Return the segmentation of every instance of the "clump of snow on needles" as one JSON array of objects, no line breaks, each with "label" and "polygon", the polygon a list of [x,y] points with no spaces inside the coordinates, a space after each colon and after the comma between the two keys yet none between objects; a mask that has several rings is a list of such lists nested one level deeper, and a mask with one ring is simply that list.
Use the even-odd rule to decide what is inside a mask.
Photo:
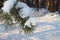
[{"label": "clump of snow on needles", "polygon": [[18,12],[21,17],[24,18],[30,16],[33,12],[31,8],[29,6],[22,2],[18,1],[18,3],[17,0],[12,0],[14,1],[10,0],[6,0],[8,1],[5,1],[3,8],[2,6],[3,13],[9,13],[10,15],[10,10],[15,6],[13,5],[17,2],[17,3],[15,7],[16,9],[20,9]]},{"label": "clump of snow on needles", "polygon": [[33,13],[31,8],[27,5],[25,3],[21,2],[18,1],[18,2],[15,8],[17,9],[21,9],[18,11],[20,16],[23,18],[27,17],[31,15]]},{"label": "clump of snow on needles", "polygon": [[33,24],[31,25],[36,26],[37,24],[36,18],[28,18],[30,19],[26,21],[25,25],[29,26],[30,27],[32,26],[29,24]]},{"label": "clump of snow on needles", "polygon": [[12,9],[14,5],[16,1],[17,0],[7,0],[4,4],[4,6],[2,8],[3,12],[6,13],[10,13],[11,7]]},{"label": "clump of snow on needles", "polygon": [[21,8],[26,8],[24,7],[29,8],[25,3],[18,1],[16,7],[16,9]]}]

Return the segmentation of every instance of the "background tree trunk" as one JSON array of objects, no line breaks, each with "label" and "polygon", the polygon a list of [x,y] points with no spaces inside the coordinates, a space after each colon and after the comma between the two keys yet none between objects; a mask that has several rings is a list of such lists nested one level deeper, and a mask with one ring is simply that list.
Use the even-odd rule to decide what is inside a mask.
[{"label": "background tree trunk", "polygon": [[35,9],[36,7],[39,12],[39,0],[35,0]]},{"label": "background tree trunk", "polygon": [[42,8],[46,8],[46,0],[41,0],[41,4]]},{"label": "background tree trunk", "polygon": [[54,2],[54,0],[49,0],[49,5],[48,9],[50,12],[54,12],[54,6],[53,8]]},{"label": "background tree trunk", "polygon": [[58,9],[60,15],[60,0],[58,0]]},{"label": "background tree trunk", "polygon": [[0,0],[0,8],[4,6],[3,5],[4,0]]},{"label": "background tree trunk", "polygon": [[48,3],[48,9],[51,13],[52,12],[58,11],[58,0],[50,0],[46,3]]},{"label": "background tree trunk", "polygon": [[24,2],[24,0],[20,0],[18,1]]}]

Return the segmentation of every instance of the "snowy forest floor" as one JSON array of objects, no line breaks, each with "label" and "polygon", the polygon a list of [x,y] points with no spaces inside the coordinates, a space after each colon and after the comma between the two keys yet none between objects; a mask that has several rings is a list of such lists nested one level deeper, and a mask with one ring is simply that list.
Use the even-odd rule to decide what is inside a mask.
[{"label": "snowy forest floor", "polygon": [[[48,13],[46,11],[44,12],[45,14],[42,14],[43,10],[42,12],[43,9],[38,12],[36,12],[30,16],[35,19],[36,19],[37,23],[37,27],[36,27],[34,32],[32,32],[34,33],[29,36],[24,35],[26,34],[21,34],[17,31],[19,30],[15,30],[11,32],[4,32],[3,28],[1,27],[4,25],[0,25],[0,40],[60,40],[60,15],[56,14]],[[45,12],[46,12],[47,13],[45,13]]]}]

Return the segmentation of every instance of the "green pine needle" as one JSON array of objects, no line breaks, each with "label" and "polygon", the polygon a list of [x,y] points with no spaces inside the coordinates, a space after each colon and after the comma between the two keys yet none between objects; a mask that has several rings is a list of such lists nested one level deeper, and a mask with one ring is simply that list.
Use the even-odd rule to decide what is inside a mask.
[{"label": "green pine needle", "polygon": [[25,26],[25,28],[23,28],[23,31],[27,34],[28,33],[32,33],[33,29],[32,27]]},{"label": "green pine needle", "polygon": [[[16,11],[18,10],[14,11],[16,9],[12,10],[12,12],[10,16],[8,13],[4,14],[5,13],[0,12],[0,20],[3,20],[1,21],[5,20],[5,24],[4,22],[5,26],[5,30],[7,30],[14,29],[13,25],[15,25],[11,22],[13,21],[11,17],[14,16],[16,21],[18,21],[16,22],[20,24],[20,28],[22,28],[22,30],[26,33],[24,34],[28,34],[29,32],[29,34],[33,32],[35,26],[34,26],[31,24],[30,23],[31,27],[24,25],[25,23],[29,18],[30,17],[22,18],[22,17],[18,15],[20,14]],[[19,29],[19,28],[18,27],[18,29]]]}]

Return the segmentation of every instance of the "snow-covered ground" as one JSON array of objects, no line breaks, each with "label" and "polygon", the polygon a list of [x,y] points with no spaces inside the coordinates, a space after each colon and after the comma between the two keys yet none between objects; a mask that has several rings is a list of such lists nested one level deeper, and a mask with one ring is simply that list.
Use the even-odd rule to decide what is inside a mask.
[{"label": "snow-covered ground", "polygon": [[[5,31],[3,27],[4,25],[2,25],[2,22],[0,22],[0,40],[60,40],[60,16],[57,14],[56,13],[49,13],[47,9],[40,9],[39,12],[35,11],[33,12],[34,9],[31,8],[31,9],[30,9],[30,7],[29,7],[25,4],[24,3],[20,3],[20,2],[17,4],[16,9],[18,9],[19,7],[25,7],[19,11],[23,11],[23,12],[21,12],[22,14],[21,15],[23,14],[22,18],[25,18],[26,16],[30,16],[31,18],[25,23],[25,25],[28,24],[28,22],[30,23],[31,22],[33,23],[33,25],[35,25],[35,22],[37,24],[34,31],[31,35],[25,35],[23,32],[21,33],[19,32],[19,30],[16,29],[12,31],[6,32]],[[2,8],[3,11],[7,13],[10,13],[11,8],[13,8],[13,6],[15,4],[16,0],[13,1],[12,0],[9,0],[4,3],[4,6]],[[11,4],[13,4],[11,5]],[[23,4],[21,5],[21,4]],[[8,6],[6,7],[6,6]],[[7,8],[7,7],[9,7]],[[31,10],[32,9],[32,11]],[[32,14],[32,13],[34,13]],[[24,15],[26,15],[24,16]],[[11,6],[11,7],[10,6]],[[30,10],[29,9],[30,9]],[[20,12],[19,12],[20,13]],[[3,22],[4,22],[4,21]],[[29,25],[30,25],[30,24]]]},{"label": "snow-covered ground", "polygon": [[[43,16],[38,16],[38,17],[35,17],[36,15],[31,17],[34,18],[37,21],[37,27],[35,28],[35,31],[30,35],[27,36],[25,34],[21,34],[21,33],[20,34],[18,30],[15,30],[11,32],[4,32],[3,28],[1,28],[3,25],[0,25],[0,40],[60,40],[60,16],[58,14],[49,13]],[[39,15],[37,14],[37,15]]]}]

